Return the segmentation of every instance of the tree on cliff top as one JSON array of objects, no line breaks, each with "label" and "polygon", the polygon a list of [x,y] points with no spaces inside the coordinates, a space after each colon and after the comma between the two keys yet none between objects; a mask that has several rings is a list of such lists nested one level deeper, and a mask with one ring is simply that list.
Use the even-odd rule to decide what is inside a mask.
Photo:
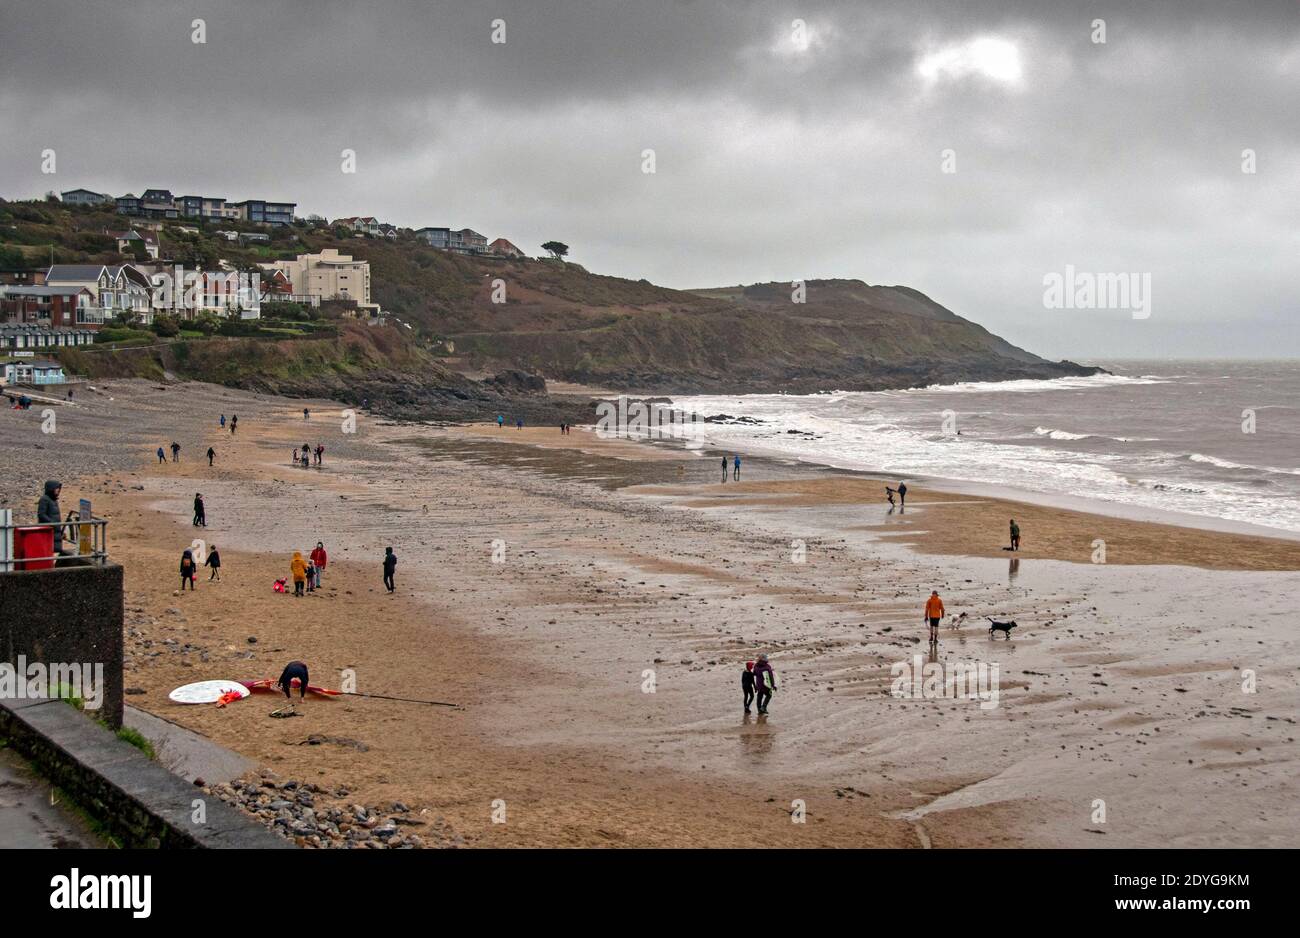
[{"label": "tree on cliff top", "polygon": [[562,260],[567,254],[570,248],[566,244],[556,241],[548,241],[540,246],[545,250],[551,253],[553,257]]}]

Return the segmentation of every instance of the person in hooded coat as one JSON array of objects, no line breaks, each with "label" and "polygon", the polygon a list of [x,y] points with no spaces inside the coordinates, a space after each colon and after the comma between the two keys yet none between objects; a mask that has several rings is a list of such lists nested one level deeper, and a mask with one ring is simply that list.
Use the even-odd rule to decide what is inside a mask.
[{"label": "person in hooded coat", "polygon": [[195,590],[195,581],[196,567],[191,550],[188,549],[183,552],[179,568],[181,579],[181,590],[184,591],[187,581],[191,591]]},{"label": "person in hooded coat", "polygon": [[294,583],[294,596],[300,596],[304,595],[304,589],[306,581],[306,564],[300,552],[295,551],[291,561],[291,572]]},{"label": "person in hooded coat", "polygon": [[61,482],[54,480],[47,480],[44,485],[44,493],[38,501],[37,514],[37,523],[54,525],[54,554],[62,554],[63,529],[61,512],[58,500],[61,492]]}]

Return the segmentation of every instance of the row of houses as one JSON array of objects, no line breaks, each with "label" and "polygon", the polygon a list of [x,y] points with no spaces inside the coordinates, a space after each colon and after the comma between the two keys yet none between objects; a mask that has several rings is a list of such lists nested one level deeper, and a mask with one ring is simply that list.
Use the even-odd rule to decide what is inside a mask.
[{"label": "row of houses", "polygon": [[150,188],[138,196],[131,193],[117,197],[84,189],[73,189],[60,193],[61,201],[71,205],[94,205],[115,203],[117,213],[133,217],[170,220],[191,219],[206,221],[243,221],[271,226],[287,226],[293,222],[297,203],[252,199],[236,202],[227,201],[224,197],[189,195],[174,196],[170,190]]},{"label": "row of houses", "polygon": [[[65,204],[88,205],[115,203],[118,213],[141,219],[179,220],[188,218],[212,222],[239,220],[272,226],[292,225],[297,203],[256,200],[229,202],[223,198],[192,195],[175,196],[167,189],[147,189],[140,197],[130,193],[119,197],[84,189],[74,189],[60,193]],[[413,235],[434,247],[456,253],[524,257],[524,253],[507,239],[499,238],[489,243],[486,237],[470,228],[425,227],[416,230]],[[372,237],[396,239],[400,233],[397,226],[380,222],[374,216],[350,216],[336,219],[330,224]],[[229,240],[267,240],[267,237],[232,231],[217,231]],[[149,256],[157,258],[156,248]]]},{"label": "row of houses", "polygon": [[256,280],[232,270],[190,271],[164,263],[102,264],[56,264],[44,271],[0,271],[0,324],[57,329],[95,330],[125,314],[134,321],[150,325],[156,312],[168,311],[190,320],[204,313],[258,319],[262,302],[291,302],[318,307],[323,300],[342,301],[364,319],[379,320],[383,311],[372,300],[369,262],[330,249],[260,264]]}]

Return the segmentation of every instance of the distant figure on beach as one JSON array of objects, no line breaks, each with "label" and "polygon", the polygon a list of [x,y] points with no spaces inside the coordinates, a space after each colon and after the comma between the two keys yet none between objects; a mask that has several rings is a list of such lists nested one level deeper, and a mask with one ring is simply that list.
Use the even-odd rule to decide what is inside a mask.
[{"label": "distant figure on beach", "polygon": [[310,468],[310,457],[308,452],[304,451],[301,456],[301,464],[303,468]]},{"label": "distant figure on beach", "polygon": [[757,713],[765,715],[767,712],[767,707],[776,688],[776,675],[768,660],[767,653],[759,654],[759,658],[754,670],[754,678],[757,695]]},{"label": "distant figure on beach", "polygon": [[728,478],[728,460],[724,453],[721,460],[722,476],[722,484],[726,482]]},{"label": "distant figure on beach", "polygon": [[314,578],[316,587],[320,586],[322,573],[328,561],[327,553],[322,542],[318,541],[317,545],[311,552],[310,557],[315,571]]},{"label": "distant figure on beach", "polygon": [[318,466],[323,466],[323,454],[325,450],[324,444],[318,443],[315,449],[315,461]]},{"label": "distant figure on beach", "polygon": [[315,588],[315,570],[314,565],[309,558],[306,563],[306,577],[305,584],[307,592],[314,592]]},{"label": "distant figure on beach", "polygon": [[1018,551],[1020,544],[1020,528],[1014,519],[1010,519],[1010,531],[1011,551]]},{"label": "distant figure on beach", "polygon": [[383,563],[383,574],[384,584],[390,594],[395,591],[394,577],[395,569],[397,563],[397,558],[393,551],[392,547],[387,547]]},{"label": "distant figure on beach", "polygon": [[900,482],[897,489],[897,494],[899,495],[900,503],[900,510],[905,508],[905,499],[907,491],[907,487],[905,483]]},{"label": "distant figure on beach", "polygon": [[294,596],[303,596],[306,578],[306,564],[300,552],[295,551],[291,560],[291,573],[294,584]]},{"label": "distant figure on beach", "polygon": [[286,699],[290,699],[290,690],[292,686],[292,682],[295,678],[299,680],[300,700],[304,700],[309,680],[309,673],[306,664],[300,661],[292,661],[286,665],[276,685],[284,692]]},{"label": "distant figure on beach", "polygon": [[743,703],[744,713],[751,713],[751,706],[755,697],[755,676],[753,672],[754,666],[754,661],[747,661],[741,676],[741,683],[743,695]]},{"label": "distant figure on beach", "polygon": [[303,408],[303,414],[304,420],[309,420],[309,413],[310,413],[308,408]]},{"label": "distant figure on beach", "polygon": [[194,526],[206,526],[205,506],[200,492],[195,494],[193,505],[194,512],[193,523]]},{"label": "distant figure on beach", "polygon": [[159,463],[165,463],[166,461],[165,452],[162,446],[159,446],[156,452],[158,457]]},{"label": "distant figure on beach", "polygon": [[195,564],[193,558],[192,550],[187,549],[183,551],[180,563],[181,589],[182,593],[185,589],[187,582],[191,591],[195,590]]},{"label": "distant figure on beach", "polygon": [[178,455],[181,448],[177,442],[173,441],[170,447],[172,455],[172,462],[178,462]]},{"label": "distant figure on beach", "polygon": [[734,456],[734,480],[739,480],[740,474],[741,459],[738,454]]},{"label": "distant figure on beach", "polygon": [[236,432],[237,422],[237,415],[232,415],[230,426],[230,431],[232,435]]},{"label": "distant figure on beach", "polygon": [[503,427],[505,418],[502,414],[498,414],[497,421],[499,429]]},{"label": "distant figure on beach", "polygon": [[216,545],[211,545],[203,565],[211,568],[209,581],[220,581],[220,571],[221,563],[219,554]]},{"label": "distant figure on beach", "polygon": [[890,506],[891,512],[895,506],[894,496],[896,491],[890,487],[886,486],[885,490],[886,492],[888,502]]},{"label": "distant figure on beach", "polygon": [[923,620],[928,620],[929,626],[929,641],[931,645],[937,644],[939,624],[945,613],[944,605],[936,590],[933,590],[925,605]]},{"label": "distant figure on beach", "polygon": [[522,418],[517,418],[516,427],[521,430],[523,428],[524,422]]},{"label": "distant figure on beach", "polygon": [[214,448],[209,447],[207,451],[207,457],[209,461],[209,466],[212,467],[214,460],[216,454]]},{"label": "distant figure on beach", "polygon": [[226,418],[223,413],[220,417],[220,426],[223,430],[226,425]]}]

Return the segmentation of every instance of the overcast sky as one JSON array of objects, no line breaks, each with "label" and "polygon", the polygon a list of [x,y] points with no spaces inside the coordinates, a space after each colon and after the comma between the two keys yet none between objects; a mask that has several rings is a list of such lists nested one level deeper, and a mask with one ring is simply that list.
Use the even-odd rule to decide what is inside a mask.
[{"label": "overcast sky", "polygon": [[[679,287],[834,277],[911,286],[1022,346],[1053,357],[1300,356],[1300,6],[1295,0],[1242,3],[1020,2],[856,3],[699,0],[423,2],[300,1],[0,2],[0,195],[14,199],[81,186],[118,195],[157,186],[181,194],[297,201],[299,214],[370,215],[399,225],[469,227],[540,254],[540,242],[558,238],[587,269]],[[1128,310],[1045,309],[1044,275],[1081,272],[1150,274],[1151,316],[1136,320]],[[57,173],[41,174],[44,149],[56,151]],[[342,172],[343,150],[356,152],[356,173]],[[194,19],[203,18],[207,42],[193,43]],[[505,20],[505,43],[492,42],[495,19]],[[1244,149],[1255,152],[1255,173],[1242,172]],[[655,173],[643,172],[646,149],[654,150]],[[1104,20],[1105,43],[1094,42],[1096,18]]]}]

